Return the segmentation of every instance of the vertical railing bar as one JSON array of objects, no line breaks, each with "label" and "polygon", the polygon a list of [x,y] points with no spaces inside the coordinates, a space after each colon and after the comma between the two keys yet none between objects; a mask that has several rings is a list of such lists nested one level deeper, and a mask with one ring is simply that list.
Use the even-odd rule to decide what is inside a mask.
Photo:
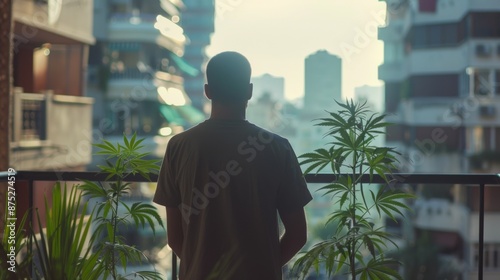
[{"label": "vertical railing bar", "polygon": [[176,280],[178,279],[177,274],[177,258],[176,254],[172,251],[172,280]]},{"label": "vertical railing bar", "polygon": [[479,245],[478,276],[478,280],[482,280],[483,278],[483,268],[484,246],[484,210],[485,212],[484,206],[484,202],[485,184],[483,183],[481,184],[480,185],[480,197],[479,206],[480,210],[479,215]]},{"label": "vertical railing bar", "polygon": [[[31,228],[28,229],[28,231],[34,230],[34,224],[33,226],[34,216],[34,190],[33,186],[35,180],[32,179],[28,180],[28,209],[29,213],[28,217],[29,223],[28,223]],[[33,255],[33,235],[30,234],[28,250],[28,255],[31,256]],[[30,267],[31,265],[31,277],[34,278],[35,272],[35,268],[33,260],[33,256],[30,261],[31,262]]]}]

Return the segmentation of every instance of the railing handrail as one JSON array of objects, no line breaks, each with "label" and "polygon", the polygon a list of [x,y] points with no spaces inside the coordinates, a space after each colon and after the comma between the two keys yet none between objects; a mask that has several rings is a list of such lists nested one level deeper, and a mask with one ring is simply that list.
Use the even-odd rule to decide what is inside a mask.
[{"label": "railing handrail", "polygon": [[[385,175],[391,184],[451,184],[474,185],[479,186],[479,234],[478,273],[478,279],[483,280],[484,246],[484,219],[485,211],[484,207],[485,197],[485,186],[496,186],[500,185],[500,174],[453,174],[421,173],[394,173]],[[100,172],[48,171],[17,171],[14,176],[16,181],[29,181],[30,189],[35,181],[78,181],[82,180],[97,181],[113,181],[114,178],[107,179],[108,174]],[[309,174],[305,176],[306,181],[310,183],[327,183],[334,182],[337,176],[333,174]],[[149,174],[149,180],[140,174],[130,174],[125,177],[124,181],[135,182],[156,182],[158,178],[158,174]],[[375,174],[372,176],[365,174],[359,178],[359,182],[364,183],[372,183],[377,184],[386,182],[382,176]],[[177,259],[174,252],[172,258],[172,279],[177,279]],[[5,171],[0,171],[0,181],[7,181],[9,176],[13,174]],[[33,200],[31,192],[29,200],[31,207]],[[349,174],[339,174],[338,176],[348,175]]]},{"label": "railing handrail", "polygon": [[[479,174],[475,173],[465,174],[450,174],[428,173],[391,173],[393,174],[385,174],[391,183],[408,184],[472,184],[477,185],[481,184],[490,185],[500,185],[500,174]],[[16,180],[21,181],[77,181],[81,180],[100,181],[113,181],[113,178],[106,180],[107,174],[95,171],[16,171]],[[328,183],[336,180],[337,175],[331,174],[309,174],[305,176],[306,181],[310,183]],[[130,174],[126,176],[125,180],[131,182],[156,182],[158,178],[158,174],[150,173],[149,180],[140,174]],[[385,181],[379,174],[374,174],[371,180],[369,174],[363,174],[360,179],[360,183],[372,183],[376,184],[385,183]],[[7,173],[0,171],[0,181],[6,180]],[[349,174],[340,174],[337,176],[347,175]]]}]

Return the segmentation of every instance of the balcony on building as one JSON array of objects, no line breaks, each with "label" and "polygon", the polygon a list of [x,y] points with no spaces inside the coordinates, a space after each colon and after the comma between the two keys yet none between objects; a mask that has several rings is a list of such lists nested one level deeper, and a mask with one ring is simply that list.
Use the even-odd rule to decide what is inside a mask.
[{"label": "balcony on building", "polygon": [[469,240],[470,226],[464,221],[468,221],[469,210],[463,205],[458,203],[454,203],[446,199],[432,198],[427,200],[423,199],[416,200],[414,207],[413,220],[415,227],[435,231],[442,231],[456,233],[463,239]]},{"label": "balcony on building", "polygon": [[[91,157],[92,127],[92,114],[93,98],[84,97],[85,71],[87,67],[86,55],[89,45],[95,42],[92,32],[92,21],[93,1],[86,1],[78,5],[63,5],[61,1],[13,1],[14,30],[13,75],[14,90],[12,99],[13,105],[13,115],[11,147],[11,163],[13,168],[31,170],[65,169],[70,170],[84,170]],[[61,130],[69,132],[62,135]]]},{"label": "balcony on building", "polygon": [[405,68],[402,62],[385,62],[384,63],[378,66],[378,78],[385,81],[400,81],[406,78]]},{"label": "balcony on building", "polygon": [[125,1],[115,1],[109,6],[110,12],[108,19],[106,36],[109,41],[114,42],[118,42],[129,41],[132,37],[135,42],[140,42],[156,44],[181,56],[183,55],[186,38],[184,34],[183,28],[178,25],[179,20],[180,22],[179,11],[180,7],[176,7],[169,1],[153,1],[143,2],[134,1],[130,4]]},{"label": "balcony on building", "polygon": [[13,100],[13,120],[12,131],[13,137],[10,146],[12,151],[10,163],[17,169],[32,170],[64,169],[69,170],[73,168],[80,169],[90,163],[91,159],[92,129],[92,113],[93,99],[88,97],[68,95],[57,95],[50,91],[39,93],[26,93],[21,88],[17,88],[14,93]]},{"label": "balcony on building", "polygon": [[384,26],[383,26],[378,29],[378,39],[384,41],[394,41],[401,40],[404,36],[404,23],[402,19],[396,18],[392,18],[390,13],[388,16],[387,14],[387,21],[391,23]]}]

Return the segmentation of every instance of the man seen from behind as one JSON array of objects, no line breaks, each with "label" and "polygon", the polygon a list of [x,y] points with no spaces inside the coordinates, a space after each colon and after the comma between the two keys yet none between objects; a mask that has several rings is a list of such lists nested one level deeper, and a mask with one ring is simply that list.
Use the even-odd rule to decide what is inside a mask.
[{"label": "man seen from behind", "polygon": [[[307,239],[304,207],[312,198],[308,190],[295,154],[288,140],[248,122],[245,118],[247,102],[252,97],[251,68],[246,58],[237,52],[224,52],[212,57],[206,68],[207,82],[204,93],[213,102],[210,118],[198,125],[171,138],[168,144],[153,201],[166,207],[168,244],[180,259],[180,271],[180,280],[222,279],[241,280],[249,279],[282,280],[282,268],[302,247]],[[284,226],[284,234],[280,237],[278,231],[278,215]]]}]

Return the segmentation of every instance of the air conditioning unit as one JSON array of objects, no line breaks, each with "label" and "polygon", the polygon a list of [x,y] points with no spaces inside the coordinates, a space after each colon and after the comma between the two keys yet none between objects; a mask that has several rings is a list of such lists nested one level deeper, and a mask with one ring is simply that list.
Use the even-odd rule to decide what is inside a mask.
[{"label": "air conditioning unit", "polygon": [[488,86],[481,85],[476,89],[475,94],[481,96],[486,96],[490,95],[490,90]]},{"label": "air conditioning unit", "polygon": [[476,56],[481,57],[487,57],[491,56],[492,52],[492,50],[491,46],[484,44],[477,44],[475,50],[475,52]]},{"label": "air conditioning unit", "polygon": [[483,105],[479,107],[479,115],[486,118],[495,117],[496,113],[496,107],[493,105]]}]

